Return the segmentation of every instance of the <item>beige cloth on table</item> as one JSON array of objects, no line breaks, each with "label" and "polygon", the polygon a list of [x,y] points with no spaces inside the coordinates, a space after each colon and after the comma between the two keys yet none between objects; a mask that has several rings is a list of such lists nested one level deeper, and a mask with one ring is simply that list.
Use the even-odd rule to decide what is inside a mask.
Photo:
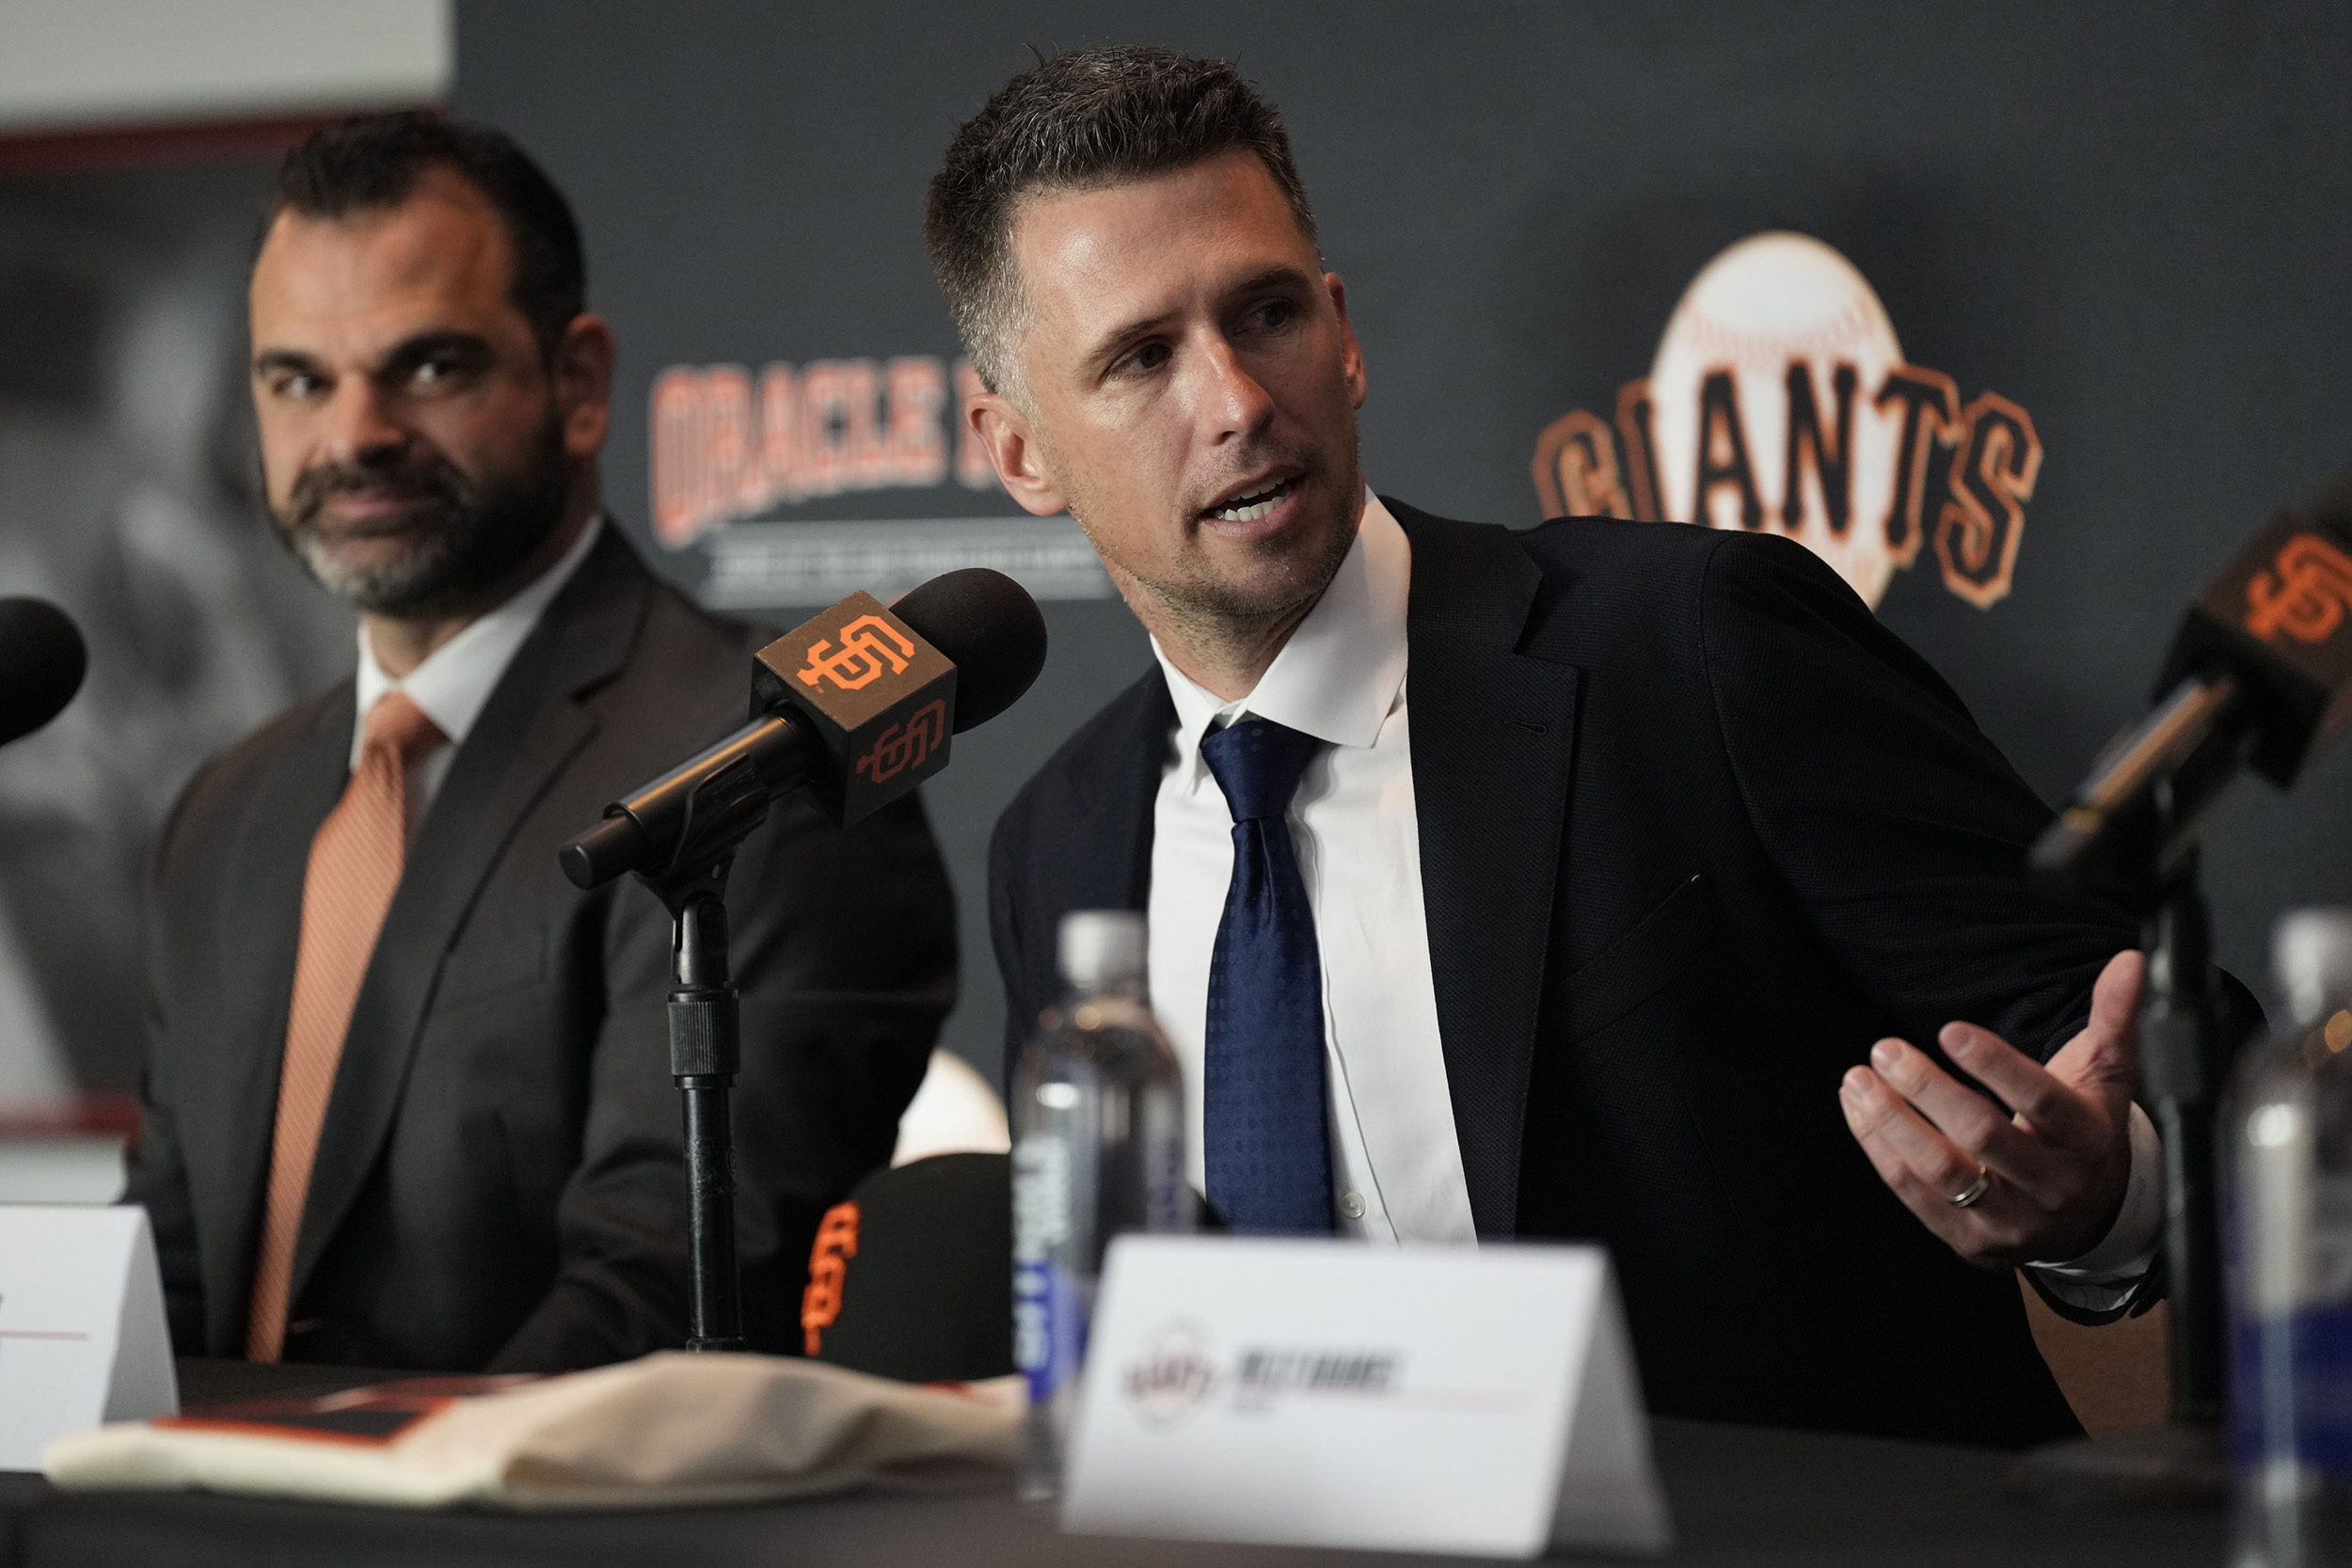
[{"label": "beige cloth on table", "polygon": [[46,1477],[63,1490],[200,1490],[423,1509],[469,1504],[526,1511],[594,1510],[746,1502],[818,1495],[879,1481],[939,1485],[1014,1466],[1025,1399],[1017,1377],[967,1386],[908,1386],[810,1361],[755,1355],[663,1352],[614,1367],[529,1381],[502,1390],[455,1399],[385,1440],[323,1438],[210,1418],[189,1424],[130,1422],[58,1437],[43,1454]]}]

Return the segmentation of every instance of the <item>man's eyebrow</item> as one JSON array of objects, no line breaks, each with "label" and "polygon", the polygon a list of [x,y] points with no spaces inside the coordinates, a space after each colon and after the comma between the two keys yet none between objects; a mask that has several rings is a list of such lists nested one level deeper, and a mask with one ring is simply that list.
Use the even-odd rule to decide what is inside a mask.
[{"label": "man's eyebrow", "polygon": [[1231,295],[1248,294],[1279,285],[1311,287],[1315,280],[1289,263],[1276,263],[1232,286],[1226,292]]},{"label": "man's eyebrow", "polygon": [[[1103,334],[1084,362],[1090,367],[1100,367],[1118,356],[1132,342],[1146,335],[1168,319],[1168,311],[1130,321]],[[1295,266],[1279,262],[1225,288],[1227,296],[1241,296],[1277,286],[1298,288],[1311,286],[1313,280]]]},{"label": "man's eyebrow", "polygon": [[[473,356],[485,355],[491,350],[487,340],[478,333],[452,329],[424,331],[401,341],[386,352],[373,373],[395,372],[437,353],[454,352]],[[265,349],[255,356],[252,368],[258,375],[280,372],[313,374],[324,368],[318,357],[298,349]]]},{"label": "man's eyebrow", "polygon": [[274,372],[310,372],[320,369],[319,361],[311,356],[295,350],[284,349],[268,349],[257,354],[251,366],[256,374],[266,374]]},{"label": "man's eyebrow", "polygon": [[1098,371],[1115,358],[1136,341],[1144,337],[1168,319],[1170,312],[1162,312],[1120,325],[1099,337],[1093,349],[1086,356],[1084,362],[1089,369]]},{"label": "man's eyebrow", "polygon": [[487,355],[490,351],[489,341],[480,334],[452,329],[441,329],[422,332],[402,341],[386,353],[378,366],[378,373],[413,364],[435,354],[453,351],[472,355]]}]

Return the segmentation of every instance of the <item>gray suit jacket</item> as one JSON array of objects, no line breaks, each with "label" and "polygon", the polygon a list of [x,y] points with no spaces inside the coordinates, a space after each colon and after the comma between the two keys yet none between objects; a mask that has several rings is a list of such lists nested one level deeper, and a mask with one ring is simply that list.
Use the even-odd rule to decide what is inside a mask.
[{"label": "gray suit jacket", "polygon": [[[583,895],[561,876],[555,850],[613,799],[743,721],[755,629],[710,618],[654,578],[611,528],[518,653],[457,755],[420,830],[358,1001],[326,1119],[295,1259],[286,1358],[390,1368],[558,1370],[624,1359],[683,1340],[686,1209],[679,1109],[666,1062],[669,919],[633,878]],[[286,713],[204,766],[174,809],[159,856],[151,921],[150,1060],[128,1200],[147,1206],[157,1236],[175,1344],[183,1354],[242,1355],[310,837],[343,789],[354,711],[347,680]],[[788,1348],[815,1222],[865,1172],[883,1163],[955,989],[952,896],[918,800],[911,799],[846,832],[790,800],[742,847],[728,896],[746,1053],[736,1114],[747,1325],[755,1348]]]}]

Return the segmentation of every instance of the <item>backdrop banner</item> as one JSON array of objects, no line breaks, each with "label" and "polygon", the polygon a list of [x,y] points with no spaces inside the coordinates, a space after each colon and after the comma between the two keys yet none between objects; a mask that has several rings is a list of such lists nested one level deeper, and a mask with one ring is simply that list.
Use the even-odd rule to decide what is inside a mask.
[{"label": "backdrop banner", "polygon": [[[0,173],[0,593],[50,597],[74,617],[90,649],[87,680],[55,721],[0,751],[0,1132],[46,1124],[126,1130],[144,1053],[142,917],[153,850],[170,805],[204,758],[349,670],[356,655],[351,612],[316,588],[279,546],[262,515],[247,378],[244,293],[252,231],[273,162],[257,154],[218,161]],[[75,1094],[113,1096],[107,1104],[68,1108]]]},{"label": "backdrop banner", "polygon": [[[2099,1],[2055,9],[2001,0],[1967,10],[1797,6],[1045,4],[792,8],[742,0],[654,8],[612,0],[460,0],[457,109],[515,132],[575,198],[590,246],[592,300],[622,336],[621,415],[605,471],[614,510],[667,573],[715,608],[779,622],[861,586],[883,594],[957,564],[999,565],[1044,599],[1054,654],[1028,701],[957,747],[957,766],[927,788],[961,896],[965,990],[947,1043],[993,1073],[1002,1018],[983,913],[986,835],[1004,801],[1081,719],[1150,666],[1146,643],[1068,518],[1029,519],[998,490],[959,418],[975,387],[928,270],[917,231],[922,193],[952,128],[1037,50],[1143,40],[1234,58],[1282,107],[1369,364],[1363,463],[1375,487],[1446,515],[1521,526],[1565,511],[1785,531],[1812,546],[1949,679],[2035,787],[2055,801],[2147,701],[2174,623],[2202,578],[2262,517],[2352,459],[2352,393],[2340,370],[2352,331],[2352,103],[2340,89],[2352,10]],[[2290,799],[2248,784],[2216,825],[2207,864],[2224,961],[2262,985],[2269,924],[2285,905],[2352,899],[2352,757],[2321,762]]]}]

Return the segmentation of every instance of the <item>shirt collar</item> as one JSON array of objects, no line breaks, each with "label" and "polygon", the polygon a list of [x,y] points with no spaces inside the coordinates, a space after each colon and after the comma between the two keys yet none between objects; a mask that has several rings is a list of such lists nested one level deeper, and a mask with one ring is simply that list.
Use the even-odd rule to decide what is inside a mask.
[{"label": "shirt collar", "polygon": [[1155,638],[1152,644],[1178,715],[1178,756],[1197,768],[1200,741],[1213,726],[1247,716],[1276,721],[1338,746],[1371,748],[1402,690],[1406,670],[1410,550],[1402,527],[1368,489],[1357,536],[1331,581],[1249,694],[1228,704],[1194,682],[1174,665]]},{"label": "shirt collar", "polygon": [[358,657],[356,676],[357,717],[352,742],[352,763],[355,768],[364,740],[366,720],[378,701],[394,689],[404,691],[454,745],[462,744],[509,664],[548,605],[572,577],[592,549],[603,527],[600,515],[592,515],[581,534],[557,562],[501,605],[474,620],[430,655],[404,679],[393,680],[377,662],[363,624],[358,634]]}]

